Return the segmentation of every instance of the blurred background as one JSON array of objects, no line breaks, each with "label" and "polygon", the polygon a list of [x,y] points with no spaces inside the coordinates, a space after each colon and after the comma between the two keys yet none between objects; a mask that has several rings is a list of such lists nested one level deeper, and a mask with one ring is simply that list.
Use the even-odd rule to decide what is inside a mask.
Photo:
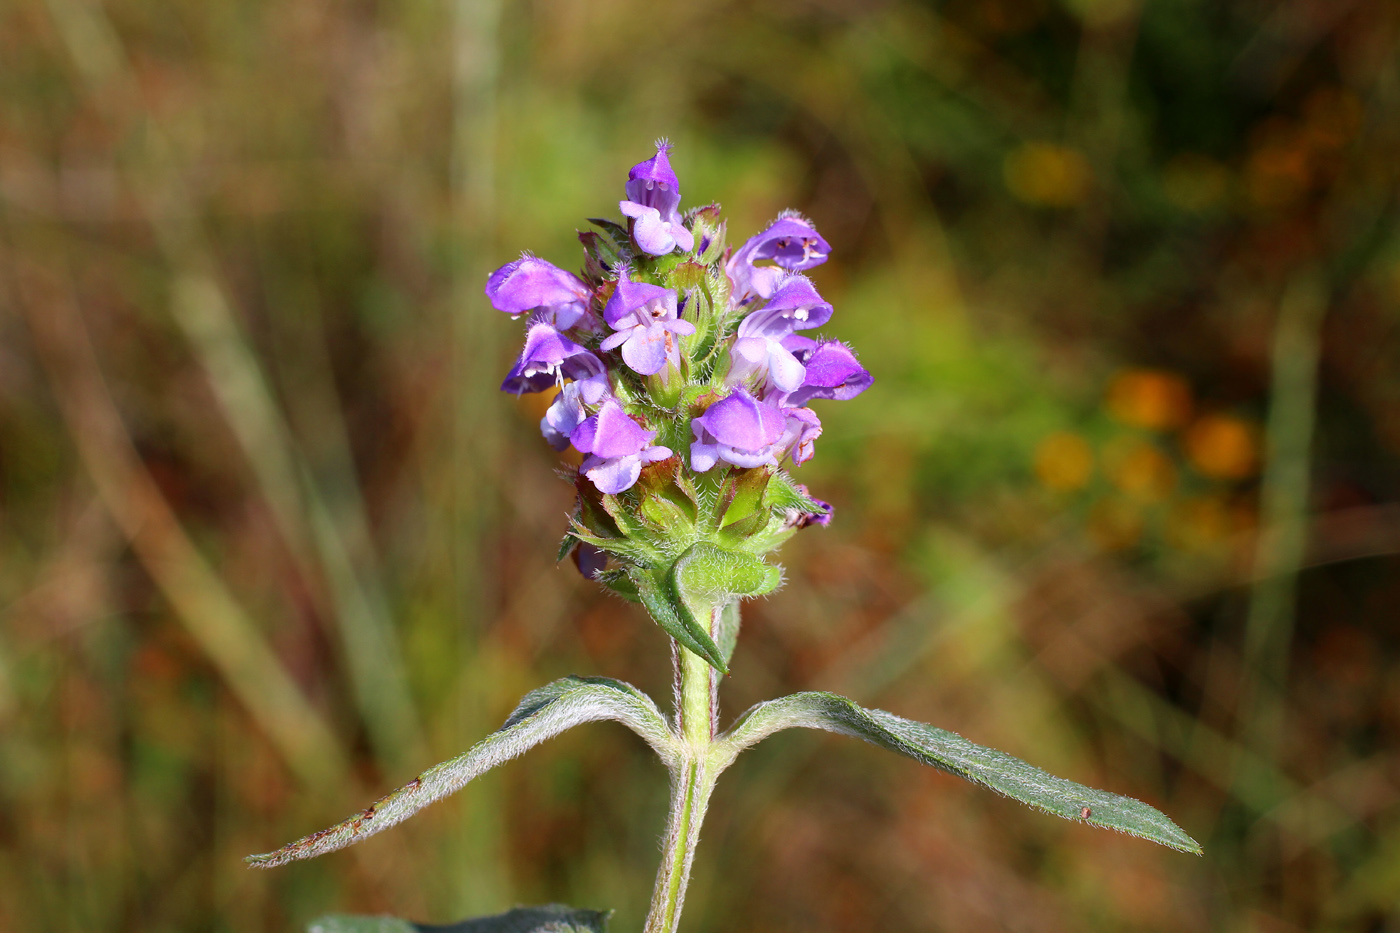
[{"label": "blurred background", "polygon": [[542,901],[615,909],[614,930],[639,930],[654,876],[666,775],[634,735],[611,723],[580,727],[362,846],[267,873],[240,860],[327,825],[493,730],[526,690],[569,672],[614,676],[669,696],[666,640],[637,608],[602,596],[554,556],[572,498],[535,426],[547,399],[497,393],[522,331],[481,296],[485,274],[526,248],[575,269],[584,217],[614,215],[627,170],[667,134],[688,207],[721,201],[737,244],[789,205],[810,215],[835,251],[812,276],[838,313],[824,332],[853,342],[877,382],[859,401],[825,407],[819,454],[798,476],[836,506],[836,521],[787,545],[787,588],[748,608],[725,711],[796,689],[825,689],[954,730],[1065,776],[1153,802],[1206,845],[1203,859],[1057,820],[846,738],[787,732],[745,755],[719,784],[684,921],[689,931],[1400,930],[1400,75],[1400,7],[1383,0],[796,0],[659,4],[628,0],[242,0],[9,0],[0,12],[0,923],[4,931],[292,931],[323,910],[385,911],[436,923]]}]

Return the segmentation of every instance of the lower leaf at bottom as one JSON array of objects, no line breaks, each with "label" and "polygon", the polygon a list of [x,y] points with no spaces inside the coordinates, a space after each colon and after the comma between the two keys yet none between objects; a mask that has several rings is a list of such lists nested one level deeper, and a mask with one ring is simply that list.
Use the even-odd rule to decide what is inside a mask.
[{"label": "lower leaf at bottom", "polygon": [[547,905],[542,907],[521,907],[494,916],[470,919],[449,925],[422,925],[398,918],[342,915],[327,915],[312,921],[307,928],[307,933],[605,933],[609,912],[575,909],[559,905]]}]

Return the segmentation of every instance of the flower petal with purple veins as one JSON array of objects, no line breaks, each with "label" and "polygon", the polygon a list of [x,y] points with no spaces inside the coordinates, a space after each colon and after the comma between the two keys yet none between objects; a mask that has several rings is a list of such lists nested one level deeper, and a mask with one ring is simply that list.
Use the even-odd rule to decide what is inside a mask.
[{"label": "flower petal with purple veins", "polygon": [[760,402],[744,390],[740,389],[712,405],[696,420],[722,444],[747,449],[757,449],[771,445],[781,437],[785,426],[785,420],[781,411],[773,406]]},{"label": "flower petal with purple veins", "polygon": [[630,336],[622,345],[621,352],[624,360],[630,368],[642,375],[653,375],[665,367],[667,360],[667,332],[663,326],[655,325],[648,327],[640,326],[633,328]]},{"label": "flower petal with purple veins", "polygon": [[589,455],[579,469],[605,494],[614,494],[630,487],[638,478],[643,463],[664,459],[672,455],[668,447],[650,445],[655,432],[644,428],[626,414],[616,399],[608,398],[597,414],[583,421],[573,432],[571,439],[575,448]]},{"label": "flower petal with purple veins", "polygon": [[495,308],[511,315],[518,315],[537,310],[541,312],[541,317],[562,331],[574,326],[586,312],[591,293],[589,287],[578,277],[542,259],[526,254],[521,258],[498,269],[488,277],[485,293]]},{"label": "flower petal with purple veins", "polygon": [[731,367],[724,381],[730,385],[748,385],[761,397],[792,392],[804,383],[805,367],[780,341],[767,336],[742,336],[742,329],[731,349]]},{"label": "flower petal with purple veins", "polygon": [[673,252],[678,246],[687,253],[694,248],[694,235],[678,221],[668,221],[654,208],[646,207],[630,201],[621,201],[619,205],[620,212],[634,220],[632,234],[639,247],[651,255],[662,256]]}]

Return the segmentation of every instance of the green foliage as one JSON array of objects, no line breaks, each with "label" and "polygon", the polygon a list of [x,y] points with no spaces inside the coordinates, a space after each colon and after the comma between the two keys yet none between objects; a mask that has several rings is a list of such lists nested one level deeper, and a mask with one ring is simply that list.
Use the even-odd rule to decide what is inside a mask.
[{"label": "green foliage", "polygon": [[956,734],[880,710],[865,709],[846,698],[829,693],[807,692],[761,703],[746,712],[714,750],[721,768],[742,750],[785,728],[811,728],[849,735],[948,772],[1055,816],[1134,835],[1186,853],[1201,855],[1201,846],[1160,811],[1138,800],[1098,790],[1054,776],[1003,752],[977,745]]}]

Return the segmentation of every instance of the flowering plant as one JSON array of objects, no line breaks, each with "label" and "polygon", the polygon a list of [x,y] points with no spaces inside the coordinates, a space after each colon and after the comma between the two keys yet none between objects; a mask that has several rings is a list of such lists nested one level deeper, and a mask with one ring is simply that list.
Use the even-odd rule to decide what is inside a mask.
[{"label": "flowering plant", "polygon": [[[650,698],[630,685],[604,678],[568,677],[529,693],[501,728],[459,757],[434,767],[340,824],[248,861],[264,868],[333,851],[387,828],[536,744],[582,722],[614,718],[631,728],[655,750],[670,771],[672,795],[664,852],[646,925],[648,933],[676,931],[700,828],[716,780],[740,752],[782,728],[805,727],[851,735],[970,780],[1055,815],[1140,836],[1185,852],[1200,853],[1199,845],[1160,812],[1137,800],[1081,786],[940,729],[826,693],[802,693],[758,704],[721,731],[717,691],[738,641],[740,601],[774,591],[782,573],[768,558],[791,534],[831,521],[831,510],[788,472],[811,458],[823,428],[811,402],[853,399],[874,381],[847,344],[807,333],[829,323],[834,312],[804,273],[825,262],[831,248],[809,220],[789,211],[731,253],[717,204],[680,214],[680,189],[663,139],[652,158],[632,167],[619,208],[628,224],[593,219],[594,230],[579,234],[586,254],[578,276],[529,253],[491,273],[484,292],[495,309],[526,319],[525,347],[501,386],[509,394],[558,390],[539,426],[546,441],[558,451],[571,446],[584,456],[576,475],[577,504],[561,549],[587,578],[642,606],[671,637],[677,704],[669,721]],[[607,917],[602,913],[551,907],[522,909],[462,926],[473,931],[601,930]],[[321,930],[388,929],[382,920],[360,927],[356,918],[324,918]]]}]

